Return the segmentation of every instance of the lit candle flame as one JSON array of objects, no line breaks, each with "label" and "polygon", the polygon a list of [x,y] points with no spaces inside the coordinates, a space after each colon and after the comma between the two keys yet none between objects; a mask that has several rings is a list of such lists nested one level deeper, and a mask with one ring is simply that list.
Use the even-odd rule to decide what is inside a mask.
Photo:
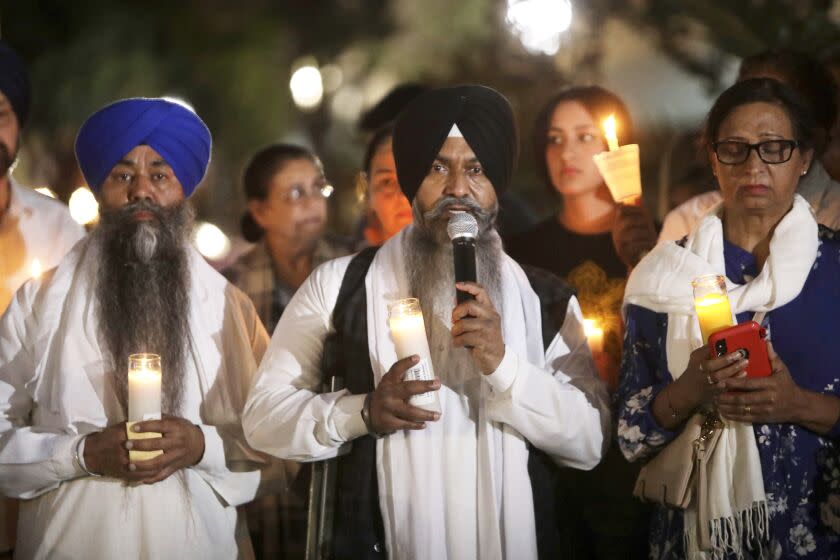
[{"label": "lit candle flame", "polygon": [[36,279],[39,278],[42,273],[42,265],[38,259],[34,259],[31,263],[30,268],[31,277]]},{"label": "lit candle flame", "polygon": [[616,130],[617,128],[615,116],[611,115],[603,121],[603,126],[604,132],[608,145],[610,151],[616,151],[619,147]]},{"label": "lit candle flame", "polygon": [[591,319],[584,319],[584,332],[586,337],[593,352],[603,352],[604,331],[602,327],[600,327],[598,321]]}]

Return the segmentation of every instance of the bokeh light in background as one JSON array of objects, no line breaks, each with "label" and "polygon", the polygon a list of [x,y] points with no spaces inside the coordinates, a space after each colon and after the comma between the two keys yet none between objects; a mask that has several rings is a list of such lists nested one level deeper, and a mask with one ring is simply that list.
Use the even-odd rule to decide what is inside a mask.
[{"label": "bokeh light in background", "polygon": [[299,68],[293,72],[289,84],[293,99],[296,105],[303,110],[313,110],[319,106],[322,100],[324,92],[324,87],[321,73],[317,67],[311,65],[307,65]]},{"label": "bokeh light in background", "polygon": [[215,225],[210,223],[197,221],[193,233],[193,241],[198,251],[206,258],[212,261],[224,259],[231,250],[231,243],[229,239],[221,229]]},{"label": "bokeh light in background", "polygon": [[81,225],[86,225],[95,222],[98,218],[98,203],[95,196],[88,187],[84,186],[76,189],[71,195],[69,201],[69,210],[72,218]]},{"label": "bokeh light in background", "polygon": [[507,0],[507,8],[506,19],[512,30],[517,36],[525,49],[534,54],[554,55],[559,51],[561,34],[570,27],[572,18],[572,8],[570,0]]}]

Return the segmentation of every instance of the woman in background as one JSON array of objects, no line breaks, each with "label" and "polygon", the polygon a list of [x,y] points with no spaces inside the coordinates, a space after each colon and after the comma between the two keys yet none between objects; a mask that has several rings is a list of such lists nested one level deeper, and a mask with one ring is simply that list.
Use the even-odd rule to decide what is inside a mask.
[{"label": "woman in background", "polygon": [[[654,224],[644,206],[617,205],[591,157],[608,149],[600,123],[612,114],[617,119],[620,144],[632,142],[632,121],[624,103],[614,94],[598,86],[576,86],[563,90],[552,98],[538,115],[533,136],[538,168],[547,186],[560,199],[557,213],[528,232],[510,240],[507,251],[518,262],[546,269],[565,279],[575,288],[585,317],[596,321],[604,331],[602,352],[596,347],[593,353],[601,375],[613,392],[617,385],[622,335],[621,305],[628,272],[655,243],[656,235]],[[631,496],[638,469],[623,458],[616,445],[612,445],[601,464],[590,472],[564,470],[560,472],[562,510],[568,514],[561,527],[565,540],[560,558],[642,558],[646,555],[649,509]]]},{"label": "woman in background", "polygon": [[376,132],[368,144],[364,158],[363,168],[357,188],[365,203],[364,245],[378,247],[413,221],[412,209],[408,200],[402,192],[398,181],[392,149],[392,125],[387,125]]},{"label": "woman in background", "polygon": [[319,158],[304,148],[286,144],[277,144],[266,147],[254,155],[244,171],[243,186],[249,206],[240,223],[245,240],[255,243],[254,248],[233,265],[229,274],[231,281],[251,298],[268,332],[272,332],[284,309],[296,290],[316,266],[330,259],[349,254],[351,250],[347,243],[325,235],[328,215],[327,200],[332,191]]}]

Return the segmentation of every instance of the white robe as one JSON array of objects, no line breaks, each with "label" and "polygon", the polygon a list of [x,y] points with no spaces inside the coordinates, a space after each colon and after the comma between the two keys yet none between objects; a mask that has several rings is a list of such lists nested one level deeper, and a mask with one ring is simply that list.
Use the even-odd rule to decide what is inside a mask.
[{"label": "white robe", "polygon": [[[443,416],[420,431],[400,431],[377,442],[377,475],[388,553],[396,559],[537,558],[535,523],[524,436],[553,456],[559,464],[588,470],[600,461],[610,419],[605,389],[598,378],[583,331],[580,309],[574,298],[569,302],[566,321],[547,351],[543,353],[538,300],[518,266],[505,255],[502,291],[521,299],[532,313],[524,319],[528,325],[502,319],[507,351],[497,371],[456,388],[444,384],[440,391]],[[317,395],[321,379],[320,362],[324,338],[334,329],[330,319],[350,256],[322,264],[303,284],[286,309],[276,329],[242,416],[247,440],[258,449],[283,458],[308,461],[334,457],[341,444],[367,433],[360,414],[365,395],[351,395],[344,391]],[[388,344],[371,324],[387,306],[386,292],[392,288],[388,277],[401,277],[393,286],[397,291],[406,291],[405,271],[388,268],[396,260],[403,233],[389,240],[376,257],[367,275],[368,339],[376,383],[389,367]],[[525,354],[525,347],[538,349],[540,365],[534,365]],[[527,337],[527,344],[518,344],[519,353],[513,350],[510,339]],[[446,365],[434,363],[435,371],[442,371]],[[393,299],[409,295],[391,292]]]},{"label": "white robe", "polygon": [[22,498],[16,553],[18,558],[152,559],[237,558],[237,547],[234,532],[237,515],[235,507],[253,499],[260,481],[261,456],[248,448],[241,433],[240,414],[253,374],[267,344],[267,336],[249,300],[204,262],[195,250],[190,249],[190,333],[194,349],[187,360],[182,416],[202,428],[206,450],[199,464],[184,470],[189,497],[185,496],[177,476],[152,485],[127,486],[115,479],[85,476],[73,457],[74,446],[81,436],[125,420],[108,378],[96,316],[94,291],[98,249],[90,237],[76,246],[58,267],[22,287],[0,321],[0,489],[9,496]]},{"label": "white robe", "polygon": [[73,220],[66,205],[19,184],[10,177],[11,189],[10,205],[5,213],[0,212],[0,314],[4,311],[16,291],[32,274],[32,263],[36,258],[44,271],[56,266],[63,257],[85,234],[84,229]]}]

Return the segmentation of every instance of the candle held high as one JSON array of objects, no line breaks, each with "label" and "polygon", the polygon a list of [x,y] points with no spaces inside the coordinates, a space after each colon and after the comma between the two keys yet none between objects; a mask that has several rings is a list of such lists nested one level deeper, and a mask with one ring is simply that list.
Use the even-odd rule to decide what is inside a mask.
[{"label": "candle held high", "polygon": [[[141,354],[131,354],[128,359],[128,421],[126,425],[128,439],[133,440],[159,438],[162,434],[155,432],[133,432],[132,427],[135,423],[146,420],[161,419],[161,393],[162,377],[160,356],[155,354],[143,353]],[[149,460],[163,453],[161,450],[151,451],[142,451],[130,450],[129,454],[131,462]]]},{"label": "candle held high", "polygon": [[616,132],[617,126],[615,117],[612,115],[603,122],[604,135],[610,150],[592,156],[594,161],[606,184],[616,202],[621,204],[640,205],[642,192],[639,159],[639,148],[638,144],[619,145]]}]

